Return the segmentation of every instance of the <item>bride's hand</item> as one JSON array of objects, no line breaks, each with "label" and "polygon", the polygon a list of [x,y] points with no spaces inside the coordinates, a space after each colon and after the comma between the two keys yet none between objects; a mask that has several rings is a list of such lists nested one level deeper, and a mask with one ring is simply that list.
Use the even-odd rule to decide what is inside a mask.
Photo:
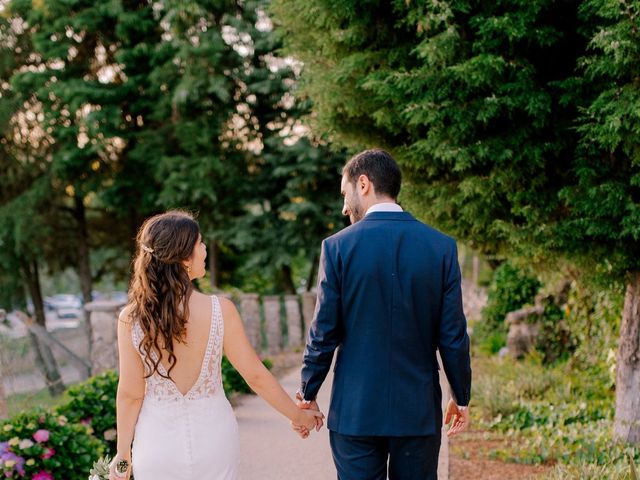
[{"label": "bride's hand", "polygon": [[[109,480],[129,480],[131,476],[131,457],[129,456],[116,455],[109,465]],[[115,467],[117,462],[118,462],[124,459],[128,462],[129,466],[125,475],[123,476],[118,476],[115,471]]]},{"label": "bride's hand", "polygon": [[319,420],[324,419],[324,415],[320,411],[308,409],[300,409],[298,413],[298,417],[294,424],[305,427],[309,431],[315,428]]}]

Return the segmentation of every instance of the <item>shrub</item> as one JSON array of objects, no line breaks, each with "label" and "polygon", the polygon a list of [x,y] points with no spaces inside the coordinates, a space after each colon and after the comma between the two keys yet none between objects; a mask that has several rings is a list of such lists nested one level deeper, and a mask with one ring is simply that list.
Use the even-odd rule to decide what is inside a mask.
[{"label": "shrub", "polygon": [[541,327],[536,344],[536,348],[542,355],[544,363],[551,363],[563,360],[567,360],[576,349],[576,340],[571,333],[565,320],[565,313],[561,308],[554,304],[552,299],[546,299],[544,303],[544,312],[541,319]]},{"label": "shrub", "polygon": [[494,353],[505,344],[496,344],[496,333],[502,334],[506,340],[507,328],[504,321],[507,313],[514,311],[529,303],[533,302],[541,284],[536,278],[527,275],[510,264],[506,262],[495,270],[493,281],[489,290],[487,304],[482,313],[482,318],[474,330],[474,334],[483,346],[483,350]]},{"label": "shrub", "polygon": [[0,472],[7,478],[37,478],[41,480],[63,479],[68,480],[85,480],[94,460],[103,453],[103,445],[92,436],[90,427],[69,422],[66,417],[42,410],[20,414],[0,424]]},{"label": "shrub", "polygon": [[118,381],[118,375],[114,370],[93,377],[88,380],[69,389],[66,394],[70,399],[67,403],[57,408],[58,413],[67,417],[71,422],[85,424],[91,426],[97,439],[103,443],[107,452],[115,452],[116,448],[116,397]]},{"label": "shrub", "polygon": [[[242,377],[230,363],[226,356],[222,360],[222,373],[223,387],[226,394],[228,395],[233,392],[244,393],[252,393],[251,389]],[[268,359],[264,359],[263,362],[267,369],[272,369],[272,362]]]}]

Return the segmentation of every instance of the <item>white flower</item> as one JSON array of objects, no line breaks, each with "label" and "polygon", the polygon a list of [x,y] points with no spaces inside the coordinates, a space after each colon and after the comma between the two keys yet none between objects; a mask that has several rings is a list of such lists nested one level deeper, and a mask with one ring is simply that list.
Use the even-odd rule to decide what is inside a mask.
[{"label": "white flower", "polygon": [[34,442],[29,439],[24,439],[18,444],[19,448],[23,450],[32,447],[34,444]]},{"label": "white flower", "polygon": [[102,479],[98,476],[100,475],[92,475],[87,479],[90,480],[100,480]]}]

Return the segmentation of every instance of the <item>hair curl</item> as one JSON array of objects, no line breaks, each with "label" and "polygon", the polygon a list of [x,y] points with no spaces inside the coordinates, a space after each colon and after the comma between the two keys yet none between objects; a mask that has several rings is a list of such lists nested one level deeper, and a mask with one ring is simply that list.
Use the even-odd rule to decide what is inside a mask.
[{"label": "hair curl", "polygon": [[[188,301],[193,287],[186,268],[182,262],[190,258],[200,237],[200,228],[192,215],[183,211],[173,210],[147,219],[139,230],[137,237],[137,254],[134,261],[133,274],[129,292],[129,309],[131,321],[139,323],[144,335],[140,345],[140,349],[147,367],[146,378],[156,373],[163,376],[159,370],[162,348],[168,353],[169,367],[166,378],[171,378],[170,374],[177,361],[174,351],[174,341],[183,342],[189,315]],[[153,351],[158,355],[154,359]]]}]

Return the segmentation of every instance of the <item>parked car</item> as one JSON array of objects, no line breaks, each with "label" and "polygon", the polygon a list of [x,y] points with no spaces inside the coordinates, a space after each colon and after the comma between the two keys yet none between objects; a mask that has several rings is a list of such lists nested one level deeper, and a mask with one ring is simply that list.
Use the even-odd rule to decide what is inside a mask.
[{"label": "parked car", "polygon": [[80,295],[68,294],[56,294],[56,295],[45,297],[43,301],[47,310],[55,311],[57,316],[61,316],[60,314],[70,310],[82,310],[82,301]]}]

